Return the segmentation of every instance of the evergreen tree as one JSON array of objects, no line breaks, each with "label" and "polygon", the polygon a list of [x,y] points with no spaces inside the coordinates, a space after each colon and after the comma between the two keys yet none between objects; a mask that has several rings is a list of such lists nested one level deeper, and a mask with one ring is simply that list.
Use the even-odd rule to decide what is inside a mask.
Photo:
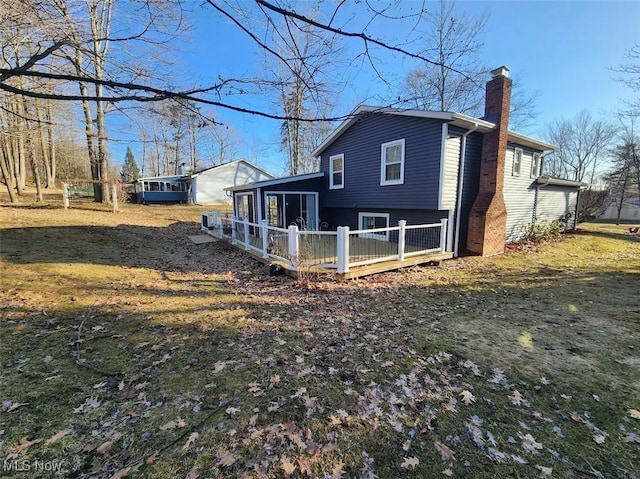
[{"label": "evergreen tree", "polygon": [[136,162],[133,154],[129,147],[127,147],[127,150],[124,163],[121,172],[122,181],[125,183],[130,183],[140,178],[140,172],[138,166]]}]

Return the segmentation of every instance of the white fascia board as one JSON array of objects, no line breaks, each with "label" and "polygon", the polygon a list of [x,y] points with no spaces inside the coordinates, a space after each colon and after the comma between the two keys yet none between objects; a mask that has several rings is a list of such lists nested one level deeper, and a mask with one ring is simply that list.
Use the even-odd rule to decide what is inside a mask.
[{"label": "white fascia board", "polygon": [[310,179],[319,178],[324,176],[324,172],[316,172],[312,173],[285,177],[271,179],[253,183],[253,186],[257,188],[261,188],[281,184]]},{"label": "white fascia board", "polygon": [[557,150],[557,146],[553,145],[537,139],[533,138],[512,131],[508,131],[508,141],[515,144],[542,151],[553,151]]}]

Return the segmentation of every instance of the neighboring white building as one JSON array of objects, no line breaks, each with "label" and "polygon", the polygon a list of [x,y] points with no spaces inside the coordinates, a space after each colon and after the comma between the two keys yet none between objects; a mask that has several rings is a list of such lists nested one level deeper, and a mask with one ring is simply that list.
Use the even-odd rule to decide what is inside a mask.
[{"label": "neighboring white building", "polygon": [[206,204],[231,203],[231,197],[227,195],[224,189],[235,186],[272,179],[274,176],[245,160],[237,160],[232,162],[212,167],[198,172],[191,175],[191,184],[190,193],[193,203],[198,204]]},{"label": "neighboring white building", "polygon": [[[640,221],[640,198],[630,198],[623,201],[620,217],[620,220],[625,221]],[[598,219],[609,220],[617,220],[618,216],[618,206],[619,199],[614,198],[602,215],[598,216]]]}]

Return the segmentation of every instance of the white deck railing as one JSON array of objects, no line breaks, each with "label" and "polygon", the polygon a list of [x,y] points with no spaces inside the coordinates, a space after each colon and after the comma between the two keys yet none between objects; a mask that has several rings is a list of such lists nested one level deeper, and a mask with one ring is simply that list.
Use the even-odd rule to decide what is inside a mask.
[{"label": "white deck railing", "polygon": [[301,230],[294,224],[285,229],[268,225],[266,220],[256,223],[221,215],[215,212],[206,212],[202,214],[201,226],[202,230],[231,240],[233,244],[255,252],[263,257],[287,262],[292,270],[316,266],[333,269],[340,273],[346,273],[353,267],[394,260],[401,261],[413,256],[446,251],[447,218],[443,218],[440,223],[416,225],[407,225],[405,220],[401,220],[397,226],[383,228],[360,230],[351,230],[345,226],[338,227],[336,231],[317,231]]}]

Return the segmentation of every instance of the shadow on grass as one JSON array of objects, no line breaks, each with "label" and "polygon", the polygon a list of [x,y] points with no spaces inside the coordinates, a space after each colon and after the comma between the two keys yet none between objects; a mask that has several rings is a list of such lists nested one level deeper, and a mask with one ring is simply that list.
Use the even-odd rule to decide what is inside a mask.
[{"label": "shadow on grass", "polygon": [[[590,224],[591,227],[587,230],[580,227],[575,231],[570,234],[581,236],[591,236],[609,239],[633,242],[636,243],[640,243],[640,234],[630,233],[628,228],[632,225],[631,221],[626,224],[615,225],[615,223],[599,222],[595,222]],[[606,230],[597,227],[601,225],[606,228]],[[617,229],[615,231],[611,231],[612,226]]]},{"label": "shadow on grass", "polygon": [[196,246],[187,236],[201,234],[197,224],[193,222],[178,221],[167,227],[150,227],[124,224],[113,227],[101,226],[37,227],[0,229],[2,240],[2,258],[9,263],[20,264],[65,263],[90,264],[154,269],[165,272],[185,272],[192,271],[222,273],[229,271],[234,259],[249,264],[254,262],[235,248],[231,248],[223,240]]},{"label": "shadow on grass", "polygon": [[[585,266],[579,269],[536,263],[536,256],[524,257],[523,269],[506,269],[489,261],[449,279],[416,281],[440,274],[437,269],[419,268],[414,278],[398,273],[336,284],[329,281],[304,289],[294,281],[252,274],[227,287],[230,298],[213,298],[203,277],[179,277],[174,284],[170,272],[238,272],[258,266],[241,252],[218,242],[195,246],[185,236],[198,233],[194,223],[179,222],[163,229],[132,225],[2,229],[3,257],[14,264],[73,263],[149,268],[170,274],[157,283],[128,288],[125,281],[117,292],[98,275],[79,285],[79,295],[97,291],[106,303],[90,309],[76,303],[52,305],[46,315],[37,304],[40,292],[36,283],[20,289],[16,302],[28,294],[34,295],[22,321],[3,322],[3,399],[29,404],[1,416],[7,447],[14,447],[22,437],[45,439],[68,427],[74,432],[58,443],[38,443],[25,450],[26,459],[55,460],[65,453],[68,477],[88,476],[96,468],[104,478],[140,463],[142,477],[185,477],[194,464],[214,470],[215,477],[237,477],[270,459],[271,477],[282,477],[279,460],[305,442],[299,455],[311,461],[318,446],[326,447],[326,464],[317,463],[313,472],[319,477],[328,474],[333,463],[343,462],[350,478],[361,472],[364,451],[373,457],[380,477],[430,477],[441,473],[443,464],[432,444],[454,437],[469,438],[467,418],[475,413],[495,432],[500,450],[524,455],[507,437],[518,437],[518,421],[527,421],[534,437],[573,463],[585,455],[596,468],[606,471],[631,462],[634,445],[623,443],[616,431],[625,410],[637,404],[628,380],[636,370],[622,361],[638,337],[629,317],[638,317],[636,274],[616,270],[613,264]],[[535,374],[514,386],[566,431],[574,425],[557,412],[591,409],[596,424],[611,435],[603,445],[595,444],[591,430],[576,421],[572,452],[543,422],[533,422],[524,408],[514,408],[502,386],[491,388],[488,369],[522,358],[540,369],[552,350],[584,388],[571,390],[572,382],[547,394],[534,388]],[[533,455],[531,465],[494,463],[469,440],[467,445],[449,441],[460,462],[470,461],[461,474],[476,477],[539,477]],[[482,377],[474,375],[454,360],[440,368],[436,354],[458,343],[474,362],[485,354]],[[467,387],[478,396],[478,404],[459,405],[461,415],[447,414],[444,407]],[[594,360],[592,369],[574,366],[573,356],[598,355],[606,350],[610,371]],[[412,398],[402,396],[406,386],[431,392],[428,407],[415,407]],[[215,457],[219,449],[231,449],[238,459],[233,466],[223,466]],[[529,331],[536,351],[528,351],[516,341],[521,331]],[[434,389],[428,374],[412,373],[418,364],[434,377],[452,370]],[[409,471],[399,465],[404,456],[419,456],[419,468]],[[401,396],[404,426],[385,422],[396,411]],[[571,466],[559,461],[551,463],[558,474],[571,477]],[[72,282],[73,277],[52,273],[42,281]],[[601,317],[630,331],[593,325]],[[603,373],[617,380],[589,390]],[[576,403],[567,404],[553,399],[561,394],[574,394]],[[179,416],[188,425],[181,429],[165,427]],[[184,445],[192,431],[200,435],[195,447]],[[105,455],[94,448],[110,442],[111,452]],[[587,402],[595,391],[603,400]],[[545,450],[536,456],[555,461]],[[345,411],[344,424],[334,411]],[[412,449],[405,451],[403,444],[410,439]]]}]

